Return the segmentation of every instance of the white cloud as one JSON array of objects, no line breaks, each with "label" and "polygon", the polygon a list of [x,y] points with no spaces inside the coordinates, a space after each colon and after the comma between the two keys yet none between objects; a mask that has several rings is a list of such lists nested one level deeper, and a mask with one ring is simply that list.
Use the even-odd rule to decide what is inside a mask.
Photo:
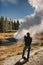
[{"label": "white cloud", "polygon": [[[28,1],[30,4],[31,5],[36,8],[37,12],[39,10],[42,10],[43,8],[43,0],[28,0]],[[37,9],[38,9],[38,10],[37,11]]]}]

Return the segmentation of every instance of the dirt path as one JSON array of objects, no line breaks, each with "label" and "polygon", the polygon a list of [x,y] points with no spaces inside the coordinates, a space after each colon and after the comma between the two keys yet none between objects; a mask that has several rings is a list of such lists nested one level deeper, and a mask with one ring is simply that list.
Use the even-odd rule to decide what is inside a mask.
[{"label": "dirt path", "polygon": [[[40,47],[40,49],[36,50],[33,51],[33,52],[30,53],[30,61],[24,64],[24,65],[43,65],[43,60],[42,60],[43,59],[43,47]],[[3,63],[3,65],[15,65],[16,62],[20,60],[22,55],[13,56],[5,59]],[[38,62],[39,64],[37,64]],[[40,62],[42,62],[40,63]],[[42,63],[42,64],[41,64]]]}]

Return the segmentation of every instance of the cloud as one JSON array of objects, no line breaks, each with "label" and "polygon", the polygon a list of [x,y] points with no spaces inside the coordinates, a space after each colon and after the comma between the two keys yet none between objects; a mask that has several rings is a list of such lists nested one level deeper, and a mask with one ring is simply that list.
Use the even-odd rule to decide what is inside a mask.
[{"label": "cloud", "polygon": [[24,18],[24,21],[20,27],[16,34],[14,34],[14,37],[18,38],[22,38],[27,32],[30,32],[31,36],[35,36],[33,35],[37,33],[43,32],[43,0],[28,0],[28,1],[32,7],[35,7],[35,9],[34,13],[29,16],[29,15]]},{"label": "cloud", "polygon": [[17,3],[17,0],[1,0],[2,3],[8,3],[9,2],[13,4]]},{"label": "cloud", "polygon": [[[36,10],[38,11],[38,10],[42,10],[43,9],[43,0],[28,0],[29,3],[30,3],[30,5],[32,5],[33,7],[35,7]],[[37,9],[39,9],[37,10]]]}]

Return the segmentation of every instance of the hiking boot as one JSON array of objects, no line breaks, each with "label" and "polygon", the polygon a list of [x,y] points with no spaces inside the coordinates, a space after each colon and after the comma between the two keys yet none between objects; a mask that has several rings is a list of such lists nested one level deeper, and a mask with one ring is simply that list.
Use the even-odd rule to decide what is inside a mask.
[{"label": "hiking boot", "polygon": [[29,61],[29,59],[26,59],[26,61]]},{"label": "hiking boot", "polygon": [[25,60],[27,60],[26,57],[21,57]]}]

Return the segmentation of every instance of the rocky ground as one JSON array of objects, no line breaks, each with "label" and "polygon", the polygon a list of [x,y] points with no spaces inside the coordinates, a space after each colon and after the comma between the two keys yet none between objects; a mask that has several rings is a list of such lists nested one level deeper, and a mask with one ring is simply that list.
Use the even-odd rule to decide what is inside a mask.
[{"label": "rocky ground", "polygon": [[[28,62],[22,64],[22,65],[43,65],[43,47],[41,47],[36,50],[31,51],[30,56],[30,58]],[[21,65],[21,64],[17,64],[17,62],[21,60],[22,58],[21,59],[22,54],[17,54],[19,55],[9,57],[5,59],[2,63],[0,61],[0,65]]]}]

